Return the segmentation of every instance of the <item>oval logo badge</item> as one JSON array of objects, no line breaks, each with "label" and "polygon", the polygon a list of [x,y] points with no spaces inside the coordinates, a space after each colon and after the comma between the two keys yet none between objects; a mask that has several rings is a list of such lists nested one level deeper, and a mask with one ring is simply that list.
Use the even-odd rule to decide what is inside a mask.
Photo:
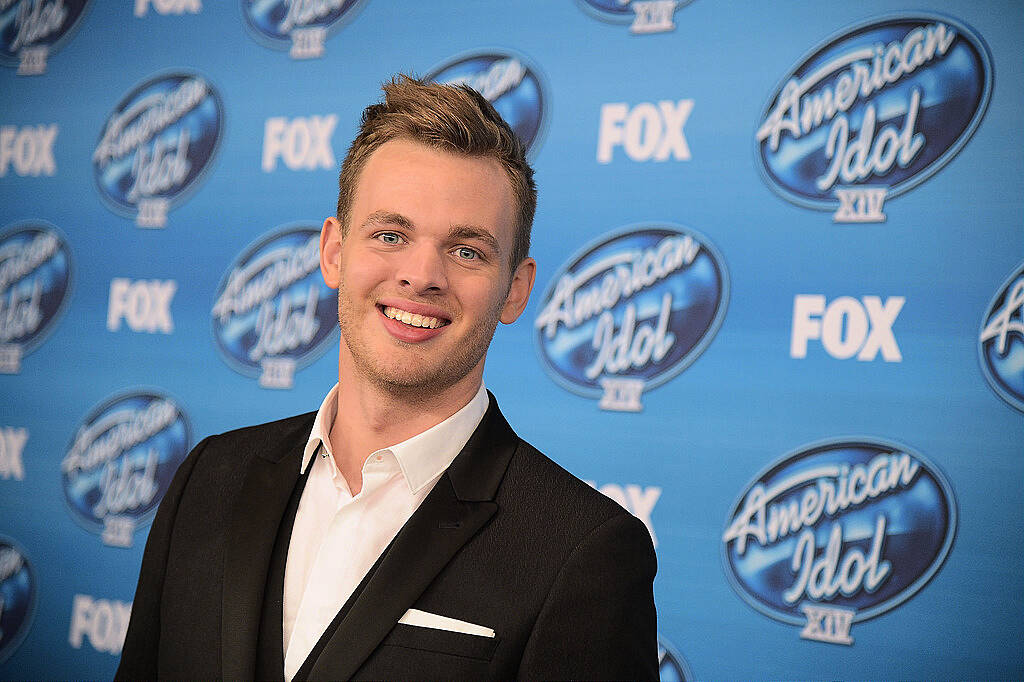
[{"label": "oval logo badge", "polygon": [[616,23],[630,23],[630,31],[635,34],[659,33],[674,30],[674,13],[683,6],[689,4],[692,0],[577,0],[585,11],[601,20]]},{"label": "oval logo badge", "polygon": [[33,569],[23,550],[11,539],[0,536],[0,605],[0,664],[8,659],[23,641],[30,627],[34,614],[37,596],[37,584]]},{"label": "oval logo badge", "polygon": [[0,373],[16,373],[20,371],[22,357],[37,348],[56,326],[70,300],[71,280],[71,255],[66,240],[57,228],[47,223],[36,221],[10,226],[0,236]]},{"label": "oval logo badge", "polygon": [[39,75],[45,73],[48,56],[70,38],[87,8],[88,0],[9,0],[0,4],[0,64],[7,66],[18,66],[18,75]]},{"label": "oval logo badge", "polygon": [[177,469],[189,452],[191,445],[191,428],[188,418],[176,401],[161,391],[149,389],[131,391],[113,396],[89,412],[75,432],[61,466],[63,487],[67,504],[74,518],[92,532],[101,532],[103,543],[113,546],[131,547],[135,528],[153,516]]},{"label": "oval logo badge", "polygon": [[801,638],[851,645],[850,624],[881,615],[915,595],[940,568],[951,548],[956,531],[957,515],[953,490],[941,472],[917,453],[899,445],[875,439],[844,439],[810,445],[784,457],[756,477],[734,506],[723,535],[722,553],[727,575],[739,595],[758,611],[783,622],[804,625]]},{"label": "oval logo badge", "polygon": [[139,227],[165,227],[169,208],[184,200],[198,185],[210,167],[220,143],[224,122],[224,108],[219,94],[205,77],[191,72],[175,72],[155,77],[136,87],[123,98],[108,117],[92,156],[94,177],[101,196],[112,210],[127,217],[134,217]]},{"label": "oval logo badge", "polygon": [[760,167],[769,185],[783,197],[799,206],[834,211],[834,222],[882,222],[884,201],[908,191],[930,178],[957,155],[980,124],[992,93],[993,71],[988,49],[981,37],[964,24],[942,15],[916,14],[876,18],[845,30],[813,49],[777,86],[763,111],[755,136]]},{"label": "oval logo badge", "polygon": [[1024,263],[1022,261],[1003,284],[989,305],[979,332],[979,359],[985,378],[996,393],[1017,410],[1024,412]]},{"label": "oval logo badge", "polygon": [[324,56],[326,38],[354,17],[363,0],[320,0],[316,1],[270,0],[241,0],[241,7],[247,28],[258,41],[276,49],[290,49],[290,58],[297,59],[319,58]]},{"label": "oval logo badge", "polygon": [[303,223],[277,228],[247,247],[225,273],[218,288],[212,311],[213,334],[218,348],[230,367],[247,376],[258,376],[260,385],[267,388],[292,388],[295,371],[317,360],[339,335],[337,320],[337,292],[326,285],[319,272],[319,228]]},{"label": "oval logo badge", "polygon": [[730,284],[724,260],[708,239],[696,231],[674,225],[659,223],[631,226],[602,237],[579,252],[557,272],[542,298],[541,311],[534,323],[536,342],[547,373],[565,388],[586,397],[601,398],[601,409],[639,411],[641,392],[659,386],[679,374],[707,348],[725,317]]},{"label": "oval logo badge", "polygon": [[546,88],[538,70],[530,64],[526,57],[510,51],[490,51],[470,53],[458,56],[431,70],[423,80],[452,85],[465,85],[477,91],[486,98],[509,125],[526,148],[528,154],[532,157],[540,146],[546,126],[549,101]]}]

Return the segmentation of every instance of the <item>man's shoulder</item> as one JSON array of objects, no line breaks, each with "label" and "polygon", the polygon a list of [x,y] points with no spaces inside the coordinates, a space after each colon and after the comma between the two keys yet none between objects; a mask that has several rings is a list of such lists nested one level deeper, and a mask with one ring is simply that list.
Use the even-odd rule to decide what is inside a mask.
[{"label": "man's shoulder", "polygon": [[[495,501],[507,509],[514,509],[530,516],[549,515],[558,511],[562,507],[570,506],[584,511],[586,516],[604,520],[615,515],[627,513],[621,506],[578,478],[519,435],[503,416],[492,394],[489,409],[467,447],[472,459],[464,462],[458,457],[451,468],[460,470],[456,473],[457,489],[463,488],[462,482],[469,477],[478,481],[500,480],[500,484],[491,489],[489,484],[477,486],[478,490],[497,490]],[[500,474],[500,479],[491,479],[496,474]]]},{"label": "man's shoulder", "polygon": [[504,499],[527,514],[544,516],[550,523],[558,523],[572,528],[579,533],[587,533],[616,516],[632,517],[623,507],[582,480],[526,441],[520,439],[515,455],[510,462],[505,481],[499,493]]},{"label": "man's shoulder", "polygon": [[209,436],[196,445],[189,457],[197,467],[236,467],[247,464],[255,455],[278,461],[289,454],[301,453],[310,433],[316,412],[311,412],[265,423],[238,428]]},{"label": "man's shoulder", "polygon": [[481,534],[478,552],[471,556],[485,564],[491,556],[516,557],[523,574],[538,577],[537,589],[547,590],[566,564],[579,561],[590,567],[585,570],[601,573],[618,557],[627,556],[639,571],[653,573],[656,562],[650,534],[642,522],[613,500],[609,498],[522,439],[518,440],[495,498],[498,510],[486,533]]},{"label": "man's shoulder", "polygon": [[207,440],[220,446],[261,446],[265,448],[272,448],[277,445],[283,444],[294,446],[298,439],[304,445],[309,435],[316,415],[316,411],[305,413],[268,422],[234,429],[211,436]]},{"label": "man's shoulder", "polygon": [[221,491],[223,497],[228,497],[239,489],[252,462],[258,457],[280,463],[287,458],[294,459],[296,472],[316,414],[312,412],[265,423],[239,428],[206,437],[195,446],[176,472],[175,482],[183,488],[201,496],[212,490]]}]

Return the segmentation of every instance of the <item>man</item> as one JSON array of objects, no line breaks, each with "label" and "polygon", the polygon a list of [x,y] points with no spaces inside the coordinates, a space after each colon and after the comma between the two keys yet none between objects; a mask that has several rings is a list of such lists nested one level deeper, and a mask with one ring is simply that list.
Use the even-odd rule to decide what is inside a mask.
[{"label": "man", "polygon": [[338,381],[317,412],[216,436],[201,441],[179,469],[150,531],[117,678],[359,679],[644,679],[657,677],[656,625],[652,589],[656,563],[649,534],[639,521],[539,453],[513,433],[481,381],[486,353],[497,324],[515,322],[526,306],[537,268],[527,251],[537,192],[521,144],[487,101],[469,88],[426,84],[403,76],[384,86],[385,101],[364,111],[361,128],[342,165],[337,216],[326,219],[321,236],[321,273],[337,290],[341,334]]}]

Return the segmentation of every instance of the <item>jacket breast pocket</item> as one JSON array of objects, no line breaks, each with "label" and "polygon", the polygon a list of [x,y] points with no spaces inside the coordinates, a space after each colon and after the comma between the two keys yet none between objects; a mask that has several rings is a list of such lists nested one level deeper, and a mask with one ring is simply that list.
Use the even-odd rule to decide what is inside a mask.
[{"label": "jacket breast pocket", "polygon": [[429,652],[433,652],[488,661],[492,658],[500,639],[496,637],[487,637],[425,627],[414,626],[398,623],[382,642],[383,646],[392,646]]}]

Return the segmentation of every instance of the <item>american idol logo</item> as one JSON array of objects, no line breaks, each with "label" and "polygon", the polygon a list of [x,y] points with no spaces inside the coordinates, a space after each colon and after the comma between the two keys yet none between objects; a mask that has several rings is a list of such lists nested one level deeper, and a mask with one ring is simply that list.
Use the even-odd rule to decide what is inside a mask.
[{"label": "american idol logo", "polygon": [[86,10],[89,0],[0,0],[0,63],[9,66],[17,66],[19,75],[37,75],[45,73],[48,56],[70,37]]},{"label": "american idol logo", "polygon": [[739,595],[754,608],[782,622],[805,625],[799,635],[806,639],[852,645],[851,624],[881,615],[912,597],[939,570],[953,543],[957,523],[954,493],[941,472],[918,454],[905,447],[875,439],[845,439],[813,444],[790,454],[760,473],[742,494],[732,511],[722,538],[723,559],[728,577]]},{"label": "american idol logo", "polygon": [[979,349],[980,363],[986,379],[995,392],[1015,408],[1024,412],[1024,262],[1021,262],[1000,288],[996,296],[991,302],[983,319],[979,336]]},{"label": "american idol logo", "polygon": [[873,19],[849,28],[813,49],[780,83],[767,103],[755,135],[763,175],[774,190],[793,203],[810,208],[834,211],[834,222],[883,222],[885,200],[909,191],[931,177],[955,157],[979,125],[991,96],[993,76],[989,51],[983,40],[964,24],[944,16],[918,13]]},{"label": "american idol logo", "polygon": [[642,391],[661,385],[684,370],[707,348],[722,322],[728,302],[729,279],[723,258],[703,235],[683,227],[659,223],[633,226],[604,236],[580,251],[555,275],[542,300],[542,309],[534,324],[538,348],[548,374],[566,388],[581,395],[601,399],[599,406],[607,410],[640,411]]},{"label": "american idol logo", "polygon": [[578,0],[584,9],[597,18],[614,23],[630,23],[630,31],[635,34],[659,33],[674,30],[675,26],[673,18],[676,11],[693,0]]},{"label": "american idol logo", "polygon": [[20,371],[22,357],[36,348],[56,326],[70,299],[71,279],[71,255],[66,241],[56,227],[42,222],[28,222],[15,225],[0,233],[0,373],[16,373]]},{"label": "american idol logo", "polygon": [[546,116],[549,103],[545,87],[539,72],[524,56],[508,51],[487,51],[461,55],[431,70],[424,80],[453,85],[465,85],[477,91],[487,99],[512,129],[531,155],[539,148],[546,125]]},{"label": "american idol logo", "polygon": [[116,213],[134,217],[139,227],[165,227],[169,207],[186,198],[198,185],[210,166],[222,137],[224,110],[220,97],[210,82],[201,75],[188,72],[175,72],[157,76],[138,85],[124,97],[109,116],[92,156],[94,175],[100,194]]},{"label": "american idol logo", "polygon": [[355,15],[363,0],[241,0],[242,14],[251,33],[261,42],[275,48],[290,47],[290,56],[294,59],[320,58],[324,55],[324,44],[327,37]]},{"label": "american idol logo", "polygon": [[668,641],[659,634],[658,642],[659,682],[685,682],[694,679],[686,661]]},{"label": "american idol logo", "polygon": [[161,391],[151,389],[133,391],[113,396],[89,412],[75,432],[61,465],[62,481],[66,501],[73,516],[88,529],[102,534],[103,543],[113,546],[131,547],[135,528],[152,517],[190,447],[191,429],[188,418],[176,401]]},{"label": "american idol logo", "polygon": [[218,288],[212,311],[213,332],[217,346],[230,366],[246,375],[259,377],[259,385],[268,388],[292,388],[295,370],[315,361],[332,342],[337,331],[337,294],[324,283],[319,272],[319,228],[298,224],[283,226],[262,237],[246,248],[226,272]]},{"label": "american idol logo", "polygon": [[28,632],[34,614],[37,595],[37,585],[34,572],[23,550],[13,541],[0,535],[0,663],[9,658],[18,647]]}]

